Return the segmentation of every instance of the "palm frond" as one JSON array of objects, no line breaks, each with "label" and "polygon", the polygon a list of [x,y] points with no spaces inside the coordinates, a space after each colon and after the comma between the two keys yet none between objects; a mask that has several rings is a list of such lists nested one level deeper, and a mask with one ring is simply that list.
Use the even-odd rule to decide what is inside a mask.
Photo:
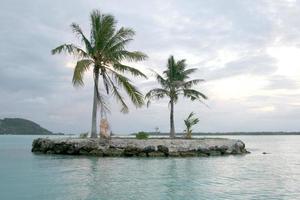
[{"label": "palm frond", "polygon": [[83,76],[84,72],[86,72],[89,68],[90,66],[93,62],[93,60],[87,59],[82,59],[84,60],[79,60],[76,64],[73,75],[72,82],[75,87],[79,86],[83,86],[84,84],[83,80]]},{"label": "palm frond", "polygon": [[126,60],[126,53],[123,53],[124,50],[125,52],[126,45],[133,39],[125,39],[127,40],[123,40],[112,46],[106,47],[105,49],[101,50],[100,51],[101,56],[103,57],[103,61],[107,63],[117,63],[123,61],[121,60]]},{"label": "palm frond", "polygon": [[116,33],[114,37],[114,40],[118,40],[120,41],[126,39],[131,38],[135,35],[135,31],[133,29],[129,28],[121,27]]},{"label": "palm frond", "polygon": [[113,66],[114,69],[118,71],[123,73],[125,72],[129,72],[134,76],[140,76],[146,78],[148,77],[143,73],[137,69],[134,68],[126,65],[124,65],[120,63],[115,63]]},{"label": "palm frond", "polygon": [[195,119],[192,119],[191,123],[192,125],[196,125],[199,121],[199,119],[197,118],[193,118]]},{"label": "palm frond", "polygon": [[202,79],[193,79],[195,80],[186,81],[188,82],[183,82],[182,86],[187,89],[191,88],[192,86],[196,85],[201,82],[204,82],[206,80]]},{"label": "palm frond", "polygon": [[99,92],[98,95],[98,99],[97,97],[98,101],[98,105],[102,106],[99,108],[104,109],[100,111],[103,113],[110,113],[110,111],[109,106],[107,102],[104,98],[102,94]]},{"label": "palm frond", "polygon": [[171,82],[174,80],[175,76],[176,68],[176,64],[175,64],[176,62],[173,56],[171,55],[168,59],[167,66],[167,70],[166,70],[162,73],[166,75],[166,76],[169,80]]},{"label": "palm frond", "polygon": [[149,99],[154,98],[163,98],[165,96],[169,96],[169,91],[166,90],[161,88],[153,88],[155,89],[151,89],[145,96],[145,98]]},{"label": "palm frond", "polygon": [[194,118],[195,113],[193,112],[191,112],[186,120],[183,120],[187,123],[186,124],[190,126],[190,127],[197,124],[199,121],[199,119],[198,118]]},{"label": "palm frond", "polygon": [[183,59],[178,61],[177,60],[176,65],[179,71],[180,70],[182,72],[185,70],[186,66],[186,61],[187,60]]},{"label": "palm frond", "polygon": [[69,53],[71,55],[81,58],[86,58],[90,56],[85,52],[85,51],[78,47],[73,44],[64,44],[62,45],[61,45],[52,50],[51,52],[54,56],[54,54],[59,54],[63,52]]},{"label": "palm frond", "polygon": [[72,30],[77,36],[81,38],[82,41],[85,45],[86,49],[89,54],[92,54],[93,53],[93,49],[91,43],[84,34],[79,25],[75,23],[72,23],[71,26]]},{"label": "palm frond", "polygon": [[145,54],[139,51],[132,51],[132,52],[124,50],[120,50],[122,51],[116,52],[116,53],[120,54],[122,58],[128,61],[142,61],[148,58],[149,57]]},{"label": "palm frond", "polygon": [[109,40],[113,35],[115,31],[116,21],[112,15],[108,14],[101,14],[99,10],[93,10],[91,14],[91,25],[92,29],[91,30],[91,38],[92,42],[96,49],[101,51],[106,45]]},{"label": "palm frond", "polygon": [[113,81],[109,76],[107,76],[111,86],[112,93],[115,97],[118,102],[120,102],[122,107],[121,110],[122,113],[128,113],[129,111],[129,109],[126,103],[125,102],[125,101],[118,88],[118,86],[117,88]]},{"label": "palm frond", "polygon": [[162,77],[160,74],[157,73],[155,74],[157,82],[164,87],[166,87],[168,84],[168,80]]},{"label": "palm frond", "polygon": [[106,72],[104,69],[102,69],[101,74],[103,80],[103,84],[107,95],[108,93],[109,95],[110,88],[111,90],[111,85],[108,74]]},{"label": "palm frond", "polygon": [[194,112],[192,112],[188,115],[187,120],[188,121],[190,119],[194,116]]},{"label": "palm frond", "polygon": [[182,72],[185,77],[189,77],[187,76],[197,71],[199,69],[195,68],[192,68],[188,69]]},{"label": "palm frond", "polygon": [[109,48],[124,40],[130,39],[134,36],[135,32],[131,29],[129,28],[125,28],[123,27],[119,29],[109,40],[106,44],[104,48],[103,47],[103,51],[104,51]]},{"label": "palm frond", "polygon": [[194,118],[194,114],[192,111],[189,115],[184,121],[186,128],[185,130],[186,134],[186,138],[191,138],[192,134],[192,130],[193,132],[192,128],[193,126],[199,123],[199,119],[195,117]]},{"label": "palm frond", "polygon": [[180,92],[182,91],[184,96],[185,97],[190,98],[192,101],[197,100],[208,99],[207,96],[200,92],[196,90],[192,89],[181,89],[177,91]]},{"label": "palm frond", "polygon": [[122,52],[125,48],[125,46],[129,44],[133,39],[131,38],[127,38],[129,39],[126,39],[119,41],[113,45],[108,47],[106,47],[105,51],[102,51],[102,53],[110,56],[118,56],[118,60],[124,58],[121,56],[123,56]]},{"label": "palm frond", "polygon": [[147,102],[147,106],[149,106],[151,102],[152,99],[157,99],[155,100],[161,99],[165,97],[170,95],[169,91],[165,89],[161,88],[153,88],[155,89],[151,89],[145,96],[145,97],[148,101]]},{"label": "palm frond", "polygon": [[107,101],[104,99],[104,95],[102,95],[99,89],[98,83],[99,79],[99,68],[94,67],[93,70],[94,85],[94,89],[96,93],[97,100],[97,104],[101,106],[100,109],[101,107],[101,113],[103,113],[110,112]]},{"label": "palm frond", "polygon": [[140,106],[144,105],[144,98],[142,93],[132,84],[131,84],[129,79],[124,76],[120,74],[115,72],[115,73],[111,74],[114,76],[115,80],[116,81],[118,85],[123,87],[127,94],[130,98],[132,102],[136,107],[142,107]]}]

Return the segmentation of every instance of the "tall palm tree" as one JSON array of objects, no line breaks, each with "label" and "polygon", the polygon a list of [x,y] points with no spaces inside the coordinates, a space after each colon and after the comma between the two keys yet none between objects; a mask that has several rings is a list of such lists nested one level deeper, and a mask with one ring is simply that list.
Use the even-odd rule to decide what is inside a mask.
[{"label": "tall palm tree", "polygon": [[134,76],[146,77],[146,75],[133,67],[123,64],[122,61],[142,61],[148,57],[143,53],[138,51],[129,51],[126,49],[126,45],[133,40],[135,33],[132,29],[122,27],[118,30],[116,27],[117,22],[113,16],[108,14],[101,14],[99,10],[95,10],[91,12],[90,17],[91,25],[90,38],[88,39],[78,24],[72,22],[71,27],[73,31],[80,39],[84,46],[84,48],[74,44],[63,44],[52,50],[52,54],[58,54],[62,52],[68,53],[77,57],[78,59],[75,67],[72,81],[74,86],[84,86],[83,77],[85,72],[92,68],[94,81],[94,92],[92,116],[92,120],[91,137],[96,139],[97,135],[96,123],[97,119],[97,103],[100,103],[104,108],[105,102],[103,98],[103,94],[100,94],[98,86],[99,82],[99,79],[102,79],[102,86],[107,94],[112,93],[122,106],[121,112],[128,112],[128,107],[124,100],[124,98],[120,92],[120,88],[124,89],[135,106],[139,107],[144,104],[143,95],[131,82],[127,77],[122,74],[129,73]]},{"label": "tall palm tree", "polygon": [[178,100],[179,95],[183,95],[184,97],[188,98],[193,101],[197,100],[201,101],[208,98],[204,94],[192,88],[192,87],[200,82],[204,81],[203,79],[199,79],[189,80],[189,76],[197,70],[196,68],[186,69],[186,63],[184,59],[183,60],[175,61],[174,57],[170,56],[168,60],[167,66],[167,70],[164,71],[162,76],[157,73],[155,73],[157,81],[161,86],[161,88],[155,88],[150,90],[145,96],[148,101],[147,105],[149,106],[150,101],[154,99],[158,100],[165,97],[169,97],[170,113],[170,137],[175,138],[174,114],[174,105]]},{"label": "tall palm tree", "polygon": [[193,132],[192,128],[193,126],[199,123],[199,119],[193,116],[195,115],[194,112],[191,112],[189,115],[184,121],[186,128],[185,130],[186,134],[186,138],[191,139],[192,135],[192,130]]}]

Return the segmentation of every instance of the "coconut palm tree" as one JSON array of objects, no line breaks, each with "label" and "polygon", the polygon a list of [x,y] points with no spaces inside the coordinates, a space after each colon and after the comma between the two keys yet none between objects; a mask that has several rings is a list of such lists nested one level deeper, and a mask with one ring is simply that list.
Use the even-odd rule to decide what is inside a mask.
[{"label": "coconut palm tree", "polygon": [[170,137],[175,138],[174,114],[174,104],[178,101],[178,97],[181,95],[193,101],[197,100],[201,101],[208,98],[204,94],[192,88],[192,87],[200,82],[205,81],[202,79],[187,80],[191,77],[188,77],[197,70],[196,68],[186,69],[186,63],[184,59],[183,60],[175,61],[174,57],[170,56],[168,60],[167,66],[167,70],[163,71],[163,76],[157,73],[155,73],[156,78],[158,82],[161,86],[161,88],[155,88],[150,90],[145,96],[148,101],[147,105],[149,106],[150,101],[154,99],[158,100],[165,97],[169,97],[170,113]]},{"label": "coconut palm tree", "polygon": [[186,128],[185,133],[186,131],[186,133],[185,137],[189,139],[191,138],[192,134],[192,127],[198,123],[199,121],[199,119],[193,116],[195,115],[194,112],[191,112],[189,115],[184,121]]},{"label": "coconut palm tree", "polygon": [[129,73],[134,76],[147,77],[142,72],[128,65],[121,63],[124,61],[142,61],[148,57],[143,53],[138,51],[128,51],[126,47],[133,39],[135,33],[132,29],[123,27],[117,30],[116,26],[117,22],[113,16],[108,14],[101,14],[99,10],[92,11],[90,16],[91,26],[90,37],[88,39],[78,24],[72,22],[71,27],[73,31],[80,39],[84,46],[84,48],[74,44],[63,44],[52,50],[52,54],[58,54],[62,52],[65,52],[75,56],[78,60],[75,67],[72,81],[74,86],[84,86],[83,74],[90,69],[92,69],[94,81],[94,92],[92,116],[92,120],[91,137],[96,139],[97,135],[96,125],[97,117],[97,104],[106,105],[102,94],[100,94],[98,86],[100,80],[102,79],[102,86],[107,94],[112,93],[116,99],[120,102],[122,107],[121,112],[128,112],[128,107],[124,100],[124,98],[120,92],[120,88],[124,89],[135,106],[139,107],[144,104],[143,95],[131,82],[123,73]]}]

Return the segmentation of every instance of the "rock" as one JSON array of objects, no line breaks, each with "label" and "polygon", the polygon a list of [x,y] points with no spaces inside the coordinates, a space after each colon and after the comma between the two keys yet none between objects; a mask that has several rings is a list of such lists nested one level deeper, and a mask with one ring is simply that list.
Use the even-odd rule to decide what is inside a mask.
[{"label": "rock", "polygon": [[221,152],[216,150],[211,151],[209,152],[209,156],[217,156],[221,155]]},{"label": "rock", "polygon": [[67,145],[66,147],[65,143],[60,143],[62,144],[55,144],[53,148],[54,152],[57,154],[63,154],[67,152]]},{"label": "rock", "polygon": [[170,157],[180,157],[181,156],[179,152],[169,152],[168,155]]},{"label": "rock", "polygon": [[123,156],[124,152],[124,150],[122,149],[112,148],[108,148],[104,153],[103,151],[103,156],[112,157],[119,157]]},{"label": "rock", "polygon": [[149,155],[146,153],[142,152],[137,155],[140,157],[147,157]]},{"label": "rock", "polygon": [[238,140],[235,144],[235,147],[236,153],[242,153],[242,149],[244,149],[245,145],[242,141]]},{"label": "rock", "polygon": [[224,145],[223,145],[217,149],[222,153],[220,154],[225,154],[228,148],[228,146]]},{"label": "rock", "polygon": [[209,154],[198,152],[197,151],[197,156],[200,157],[208,157],[209,155]]},{"label": "rock", "polygon": [[198,156],[198,155],[197,151],[188,151],[184,152],[180,152],[180,156],[185,157],[193,157]]},{"label": "rock", "polygon": [[79,154],[82,155],[89,155],[89,152],[83,149],[81,149],[80,151],[79,149]]},{"label": "rock", "polygon": [[209,151],[214,151],[219,147],[215,146],[211,146],[207,149],[209,149]]},{"label": "rock", "polygon": [[143,152],[148,153],[156,151],[155,150],[155,146],[146,146],[143,150]]},{"label": "rock", "polygon": [[197,149],[198,153],[202,154],[209,155],[210,150],[207,148],[206,148],[201,147]]},{"label": "rock", "polygon": [[147,154],[149,157],[164,157],[167,155],[165,153],[156,151],[157,152],[151,152]]},{"label": "rock", "polygon": [[77,149],[72,146],[71,145],[67,151],[67,154],[72,155],[77,155],[79,152]]},{"label": "rock", "polygon": [[54,154],[55,152],[51,150],[49,150],[45,153],[48,154]]},{"label": "rock", "polygon": [[103,156],[104,154],[102,150],[98,149],[93,149],[95,150],[90,151],[88,155],[97,156]]},{"label": "rock", "polygon": [[62,138],[58,139],[38,138],[33,141],[32,146],[32,152],[51,154],[80,155],[87,155],[103,157],[103,156],[112,157],[126,156],[127,157],[137,156],[142,157],[165,157],[167,156],[172,157],[203,156],[215,156],[231,154],[243,154],[248,153],[243,142],[239,140],[219,138],[186,139],[170,139],[168,138],[140,140],[132,138],[113,138],[108,140],[106,139],[95,139],[87,138],[83,139],[77,138]]},{"label": "rock", "polygon": [[127,146],[124,151],[124,155],[129,157],[133,156],[137,156],[138,154],[142,152],[142,149],[139,148],[134,146]]},{"label": "rock", "polygon": [[37,139],[33,141],[33,145],[32,152],[39,152],[46,153],[48,150],[53,149],[54,145],[54,144],[50,139],[44,138],[46,139],[40,138]]},{"label": "rock", "polygon": [[167,147],[163,145],[158,145],[157,148],[158,151],[164,153],[164,154],[168,154],[169,152],[169,151],[168,147]]}]

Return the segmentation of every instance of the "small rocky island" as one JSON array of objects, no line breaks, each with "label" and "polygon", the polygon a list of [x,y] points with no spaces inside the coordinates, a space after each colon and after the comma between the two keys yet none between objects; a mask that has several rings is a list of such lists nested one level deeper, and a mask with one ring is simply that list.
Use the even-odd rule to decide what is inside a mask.
[{"label": "small rocky island", "polygon": [[175,157],[198,156],[209,156],[232,155],[248,153],[243,142],[240,140],[221,138],[182,139],[182,138],[175,139],[163,138],[140,139],[128,138],[113,138],[108,140],[98,139],[90,139],[68,138],[59,139],[40,138],[33,140],[32,148],[32,152],[38,153],[51,154],[78,155],[84,155],[104,157]]}]

